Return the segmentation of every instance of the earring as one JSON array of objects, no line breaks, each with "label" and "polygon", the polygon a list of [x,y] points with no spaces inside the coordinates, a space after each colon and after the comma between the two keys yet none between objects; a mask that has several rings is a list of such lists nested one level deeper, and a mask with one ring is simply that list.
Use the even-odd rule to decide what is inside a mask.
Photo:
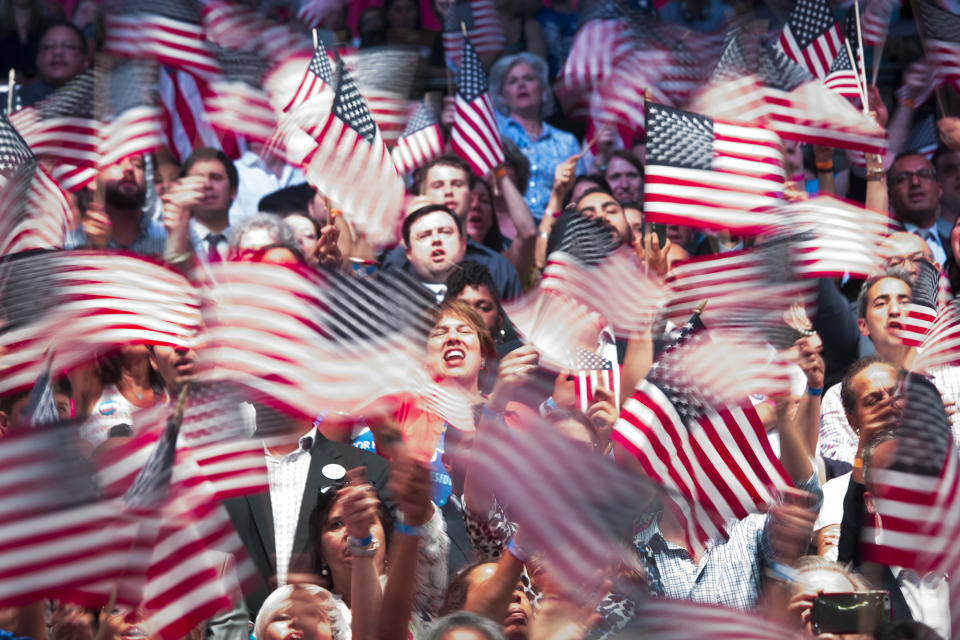
[{"label": "earring", "polygon": [[320,575],[324,577],[328,577],[329,575],[329,569],[327,565],[323,565],[320,570]]},{"label": "earring", "polygon": [[481,369],[485,369],[486,364],[486,360],[482,358],[480,366]]}]

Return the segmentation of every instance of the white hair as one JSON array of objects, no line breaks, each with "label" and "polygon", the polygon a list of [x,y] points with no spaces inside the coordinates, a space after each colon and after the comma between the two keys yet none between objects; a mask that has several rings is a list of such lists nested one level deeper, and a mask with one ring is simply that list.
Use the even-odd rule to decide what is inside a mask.
[{"label": "white hair", "polygon": [[541,102],[540,107],[540,117],[544,118],[552,115],[555,109],[555,102],[548,78],[548,66],[546,61],[539,56],[528,52],[522,52],[501,58],[491,68],[489,76],[489,91],[494,107],[503,114],[508,114],[507,108],[502,95],[503,87],[506,77],[512,68],[518,64],[525,63],[531,66],[537,77],[540,87]]},{"label": "white hair", "polygon": [[317,585],[311,584],[289,584],[275,590],[267,596],[260,608],[254,624],[254,637],[258,640],[262,640],[273,615],[289,600],[296,590],[310,594],[314,598],[326,617],[331,629],[333,640],[349,640],[350,634],[344,621],[338,610],[333,597],[329,591]]},{"label": "white hair", "polygon": [[263,229],[267,231],[273,242],[299,248],[297,244],[294,232],[290,226],[279,217],[273,214],[259,213],[247,218],[237,226],[231,228],[229,244],[233,249],[239,246],[245,233],[254,229]]}]

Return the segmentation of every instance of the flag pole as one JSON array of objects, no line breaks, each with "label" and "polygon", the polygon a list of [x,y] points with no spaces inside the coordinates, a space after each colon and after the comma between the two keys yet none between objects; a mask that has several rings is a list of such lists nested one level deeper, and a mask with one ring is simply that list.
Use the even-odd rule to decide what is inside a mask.
[{"label": "flag pole", "polygon": [[594,145],[596,143],[603,131],[608,125],[605,124],[598,128],[592,137],[584,143],[580,151],[579,155],[582,156]]},{"label": "flag pole", "polygon": [[6,114],[9,118],[12,112],[15,77],[15,68],[11,67],[8,73],[8,83],[7,106]]},{"label": "flag pole", "polygon": [[[917,5],[915,0],[909,0],[911,8],[918,31],[919,38],[923,49],[925,58],[929,61],[929,53],[922,29],[918,17]],[[934,91],[935,98],[942,117],[948,116],[943,97],[941,87],[938,86]]]},{"label": "flag pole", "polygon": [[318,32],[316,27],[311,30],[312,34],[313,47],[315,51],[316,50],[318,46]]},{"label": "flag pole", "polygon": [[886,35],[878,46],[873,46],[873,54],[874,56],[872,68],[872,75],[871,84],[876,85],[879,69],[886,40]]},{"label": "flag pole", "polygon": [[[866,76],[864,64],[864,55],[862,43],[862,34],[859,7],[859,0],[854,0],[854,9],[857,33],[857,38],[858,56],[856,69],[862,80],[865,97],[868,92]],[[866,98],[863,102],[863,111],[866,115],[870,109]]]}]

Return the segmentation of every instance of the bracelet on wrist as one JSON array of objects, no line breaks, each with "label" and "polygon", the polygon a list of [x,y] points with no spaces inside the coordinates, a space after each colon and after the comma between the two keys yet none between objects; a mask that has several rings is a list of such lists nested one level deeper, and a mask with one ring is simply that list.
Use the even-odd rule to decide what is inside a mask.
[{"label": "bracelet on wrist", "polygon": [[823,387],[817,388],[813,388],[807,387],[806,394],[811,396],[818,397],[822,395],[823,391]]},{"label": "bracelet on wrist", "polygon": [[514,538],[510,538],[505,546],[506,551],[521,563],[526,564],[529,562],[529,555],[519,548]]},{"label": "bracelet on wrist", "polygon": [[427,534],[426,525],[415,526],[407,524],[398,519],[394,525],[394,530],[398,533],[406,536],[422,538]]},{"label": "bracelet on wrist", "polygon": [[493,175],[498,181],[507,175],[507,171],[504,165],[501,164],[496,166],[493,170]]},{"label": "bracelet on wrist", "polygon": [[366,537],[362,538],[358,538],[348,534],[348,545],[363,548],[365,548],[371,545],[373,541],[373,536],[370,532]]},{"label": "bracelet on wrist", "polygon": [[823,172],[832,171],[833,167],[833,163],[832,159],[827,161],[816,161],[816,167],[818,171]]},{"label": "bracelet on wrist", "polygon": [[538,233],[538,237],[548,241],[550,234],[550,233],[546,231],[539,231]]},{"label": "bracelet on wrist", "polygon": [[487,420],[495,422],[503,419],[502,413],[496,411],[488,407],[488,405],[484,404],[481,409],[481,416]]},{"label": "bracelet on wrist", "polygon": [[915,101],[909,98],[905,98],[900,101],[900,103],[908,108],[913,109],[915,108]]},{"label": "bracelet on wrist", "polygon": [[379,548],[379,540],[371,537],[372,542],[365,546],[359,546],[352,544],[348,536],[347,548],[352,557],[373,557]]}]

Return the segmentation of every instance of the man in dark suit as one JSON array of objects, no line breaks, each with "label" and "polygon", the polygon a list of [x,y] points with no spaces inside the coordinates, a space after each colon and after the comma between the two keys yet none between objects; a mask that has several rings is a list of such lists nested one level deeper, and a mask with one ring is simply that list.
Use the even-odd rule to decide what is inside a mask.
[{"label": "man in dark suit", "polygon": [[922,238],[928,246],[936,263],[942,267],[950,253],[949,239],[942,234],[937,224],[942,189],[933,164],[921,153],[908,151],[897,156],[887,173],[887,179],[890,201],[895,217],[903,223],[905,230]]},{"label": "man in dark suit", "polygon": [[[384,459],[367,451],[329,440],[319,433],[309,420],[293,418],[262,405],[257,405],[257,432],[265,441],[270,492],[228,500],[225,504],[250,557],[263,582],[245,598],[250,618],[254,619],[265,597],[281,582],[286,583],[288,575],[314,572],[310,562],[309,517],[315,505],[318,491],[343,479],[349,469],[365,466],[368,481],[374,485],[384,502],[390,504],[384,493],[388,475],[388,465]],[[278,535],[283,537],[278,546]]]}]

